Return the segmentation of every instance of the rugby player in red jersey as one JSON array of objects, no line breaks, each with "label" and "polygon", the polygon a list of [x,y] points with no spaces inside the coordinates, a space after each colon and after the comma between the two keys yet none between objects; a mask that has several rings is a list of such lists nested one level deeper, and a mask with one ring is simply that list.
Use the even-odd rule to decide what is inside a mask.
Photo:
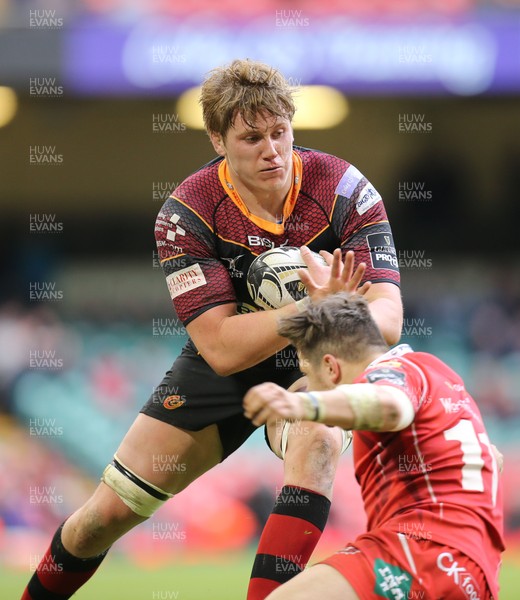
[{"label": "rugby player in red jersey", "polygon": [[353,449],[356,479],[359,483],[368,520],[367,531],[331,557],[301,573],[268,596],[269,600],[314,600],[321,597],[331,600],[371,600],[375,598],[412,598],[462,600],[488,600],[498,597],[498,573],[501,562],[503,522],[502,492],[496,458],[477,405],[468,393],[460,376],[434,355],[414,351],[404,344],[389,350],[370,314],[366,301],[359,296],[340,293],[308,306],[301,314],[283,319],[278,331],[295,345],[311,390],[326,390],[317,392],[290,393],[271,382],[252,388],[244,399],[245,413],[258,426],[273,419],[309,420],[353,430]]},{"label": "rugby player in red jersey", "polygon": [[[155,229],[158,250],[175,311],[187,329],[189,341],[128,431],[92,497],[59,528],[22,597],[27,600],[68,598],[94,573],[111,545],[128,530],[150,517],[163,503],[236,450],[256,428],[242,413],[242,398],[251,386],[272,380],[286,389],[302,377],[295,353],[277,332],[278,319],[298,313],[298,302],[268,312],[256,309],[245,286],[248,267],[257,255],[276,246],[306,246],[314,251],[353,250],[358,264],[347,254],[349,278],[344,284],[351,292],[359,287],[366,263],[364,291],[373,316],[389,344],[399,340],[402,321],[398,266],[391,231],[380,195],[363,175],[347,161],[318,151],[294,147],[291,122],[295,109],[290,86],[277,70],[256,61],[238,60],[211,73],[202,87],[201,100],[205,125],[218,157],[190,176],[176,188],[159,213]],[[284,486],[262,536],[248,596],[249,600],[260,600],[306,564],[325,526],[329,510],[335,468],[345,437],[341,429],[316,424],[304,435],[273,423],[267,433],[271,449],[284,459]],[[158,455],[171,457],[185,468],[156,471],[153,459]],[[276,565],[285,556],[300,556],[300,564],[281,572]],[[312,264],[312,273],[327,280],[329,268]],[[307,502],[294,502],[294,497],[305,493]]]}]

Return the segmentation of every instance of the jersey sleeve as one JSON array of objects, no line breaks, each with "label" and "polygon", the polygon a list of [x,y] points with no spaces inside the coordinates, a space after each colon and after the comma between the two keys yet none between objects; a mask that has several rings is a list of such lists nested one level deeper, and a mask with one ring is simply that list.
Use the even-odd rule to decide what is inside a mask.
[{"label": "jersey sleeve", "polygon": [[382,282],[390,282],[400,285],[399,265],[391,229],[381,195],[361,172],[354,165],[349,165],[338,184],[335,191],[337,195],[338,232],[342,248],[345,252],[352,249],[355,253],[356,265],[360,262],[365,262],[367,266],[365,280],[375,283]]},{"label": "jersey sleeve", "polygon": [[216,254],[213,241],[214,236],[210,226],[202,217],[178,199],[171,197],[164,204],[156,220],[155,235],[159,259],[165,275],[168,289],[175,309],[179,318],[185,325],[207,310],[221,304],[236,302],[236,296],[227,270]]},{"label": "jersey sleeve", "polygon": [[417,412],[423,403],[426,396],[426,384],[416,369],[398,360],[392,359],[393,360],[382,361],[366,369],[364,373],[356,380],[356,383],[369,383],[377,385],[393,386],[405,393],[412,403],[415,412]]}]

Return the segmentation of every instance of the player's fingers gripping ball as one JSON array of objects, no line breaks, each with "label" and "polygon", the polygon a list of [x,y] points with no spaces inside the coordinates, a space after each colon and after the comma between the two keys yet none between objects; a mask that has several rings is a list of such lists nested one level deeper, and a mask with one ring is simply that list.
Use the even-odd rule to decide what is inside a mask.
[{"label": "player's fingers gripping ball", "polygon": [[[247,285],[250,296],[257,307],[266,310],[279,308],[291,303],[302,299],[307,296],[307,291],[298,274],[298,270],[308,268],[302,257],[299,247],[275,247],[261,254],[251,263],[247,275]],[[323,264],[327,264],[324,258],[317,253],[311,252],[315,259]]]}]

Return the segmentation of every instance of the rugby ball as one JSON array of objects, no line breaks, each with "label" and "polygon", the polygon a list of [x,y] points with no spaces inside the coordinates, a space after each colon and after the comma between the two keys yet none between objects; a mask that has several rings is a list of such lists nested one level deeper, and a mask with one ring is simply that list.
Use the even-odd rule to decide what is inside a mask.
[{"label": "rugby ball", "polygon": [[[303,298],[307,295],[307,290],[297,274],[297,270],[307,268],[298,247],[277,247],[269,250],[256,257],[249,267],[247,275],[247,285],[250,296],[257,307],[266,310],[279,308]],[[324,264],[327,262],[318,254],[313,252],[314,257]]]}]

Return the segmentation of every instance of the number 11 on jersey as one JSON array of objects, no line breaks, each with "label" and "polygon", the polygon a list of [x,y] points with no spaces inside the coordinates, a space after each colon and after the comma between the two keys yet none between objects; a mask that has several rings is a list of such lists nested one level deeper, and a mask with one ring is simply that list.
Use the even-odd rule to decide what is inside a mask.
[{"label": "number 11 on jersey", "polygon": [[482,448],[481,444],[487,448],[491,457],[492,465],[492,489],[491,491],[493,508],[496,504],[498,482],[498,466],[488,437],[486,433],[481,433],[477,435],[472,421],[465,419],[461,419],[455,426],[445,431],[444,434],[445,439],[449,441],[457,441],[461,443],[462,459],[464,464],[462,468],[462,478],[461,485],[464,490],[484,492],[484,482],[482,474],[482,470],[484,466],[484,460],[482,457]]}]

